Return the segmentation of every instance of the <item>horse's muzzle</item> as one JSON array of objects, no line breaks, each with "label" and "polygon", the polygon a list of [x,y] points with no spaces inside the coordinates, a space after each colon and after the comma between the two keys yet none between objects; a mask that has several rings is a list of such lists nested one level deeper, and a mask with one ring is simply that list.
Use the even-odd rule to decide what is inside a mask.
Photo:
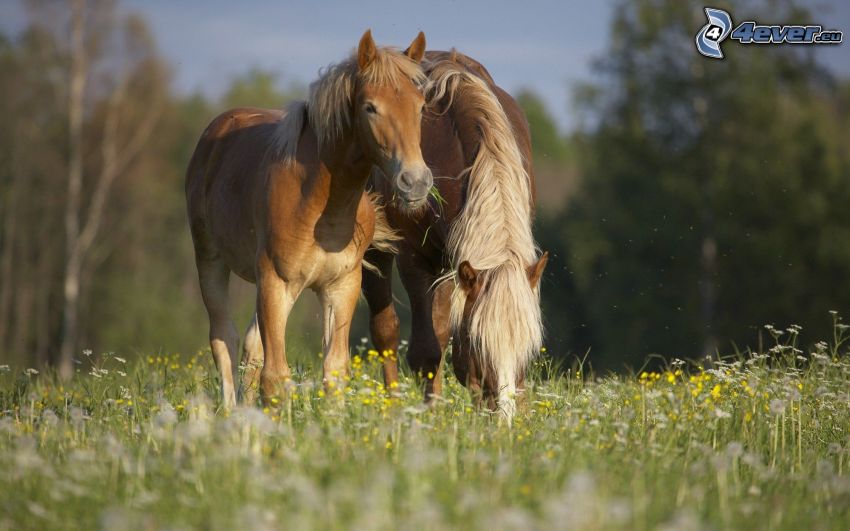
[{"label": "horse's muzzle", "polygon": [[398,196],[409,206],[417,206],[425,201],[433,185],[433,177],[431,171],[427,167],[420,171],[410,170],[404,170],[395,179]]}]

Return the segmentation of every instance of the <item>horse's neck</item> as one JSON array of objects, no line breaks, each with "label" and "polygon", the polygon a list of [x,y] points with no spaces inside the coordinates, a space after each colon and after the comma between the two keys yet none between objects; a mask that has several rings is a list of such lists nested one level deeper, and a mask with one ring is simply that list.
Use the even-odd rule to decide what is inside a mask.
[{"label": "horse's neck", "polygon": [[359,147],[351,134],[347,134],[330,146],[323,148],[319,155],[320,161],[325,178],[323,182],[323,191],[326,198],[325,212],[331,215],[354,218],[371,170],[372,163],[362,155],[362,151]]}]

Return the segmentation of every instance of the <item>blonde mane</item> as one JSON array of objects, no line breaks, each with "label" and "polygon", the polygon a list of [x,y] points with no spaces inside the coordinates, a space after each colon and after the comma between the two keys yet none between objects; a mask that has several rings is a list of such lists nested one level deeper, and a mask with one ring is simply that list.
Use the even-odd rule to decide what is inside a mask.
[{"label": "blonde mane", "polygon": [[[516,378],[541,347],[543,331],[538,289],[531,289],[525,268],[536,261],[539,252],[531,231],[532,215],[531,184],[511,125],[500,103],[486,82],[453,61],[449,60],[431,64],[429,99],[434,102],[446,97],[449,105],[456,99],[464,99],[464,114],[469,114],[480,134],[480,140],[474,162],[468,170],[467,201],[462,211],[450,228],[447,245],[454,273],[463,261],[468,261],[479,273],[483,288],[472,310],[469,325],[470,338],[485,358],[483,362],[496,373],[499,389],[499,406],[509,418],[513,413]],[[466,296],[456,281],[451,303],[451,327],[456,330],[461,326]]]},{"label": "blonde mane", "polygon": [[361,70],[354,55],[342,62],[330,65],[320,71],[319,78],[311,84],[307,101],[296,102],[288,106],[277,130],[275,144],[277,152],[285,158],[292,158],[297,147],[297,142],[306,117],[312,127],[318,139],[320,149],[335,142],[351,127],[353,98],[358,83],[377,84],[400,88],[405,78],[421,89],[426,85],[427,78],[419,64],[397,49],[389,47],[377,48],[375,59],[365,68]]}]

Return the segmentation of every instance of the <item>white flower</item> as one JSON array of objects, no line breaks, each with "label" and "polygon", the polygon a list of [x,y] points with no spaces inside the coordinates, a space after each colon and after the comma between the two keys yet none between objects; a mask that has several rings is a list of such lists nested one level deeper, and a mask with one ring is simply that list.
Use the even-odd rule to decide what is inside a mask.
[{"label": "white flower", "polygon": [[786,406],[784,401],[779,399],[774,399],[770,401],[769,406],[770,412],[777,415],[784,412]]},{"label": "white flower", "polygon": [[716,418],[723,419],[732,417],[730,416],[732,415],[728,412],[718,408],[715,408],[715,409],[714,413]]}]

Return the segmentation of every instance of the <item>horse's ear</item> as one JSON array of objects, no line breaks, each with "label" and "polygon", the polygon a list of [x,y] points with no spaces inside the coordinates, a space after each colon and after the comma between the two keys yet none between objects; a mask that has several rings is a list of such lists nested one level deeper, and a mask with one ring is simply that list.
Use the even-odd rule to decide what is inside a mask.
[{"label": "horse's ear", "polygon": [[426,41],[424,33],[421,30],[411,44],[404,53],[415,62],[419,63],[424,56],[426,45]]},{"label": "horse's ear", "polygon": [[464,261],[459,265],[457,278],[460,285],[463,290],[468,293],[475,287],[478,275],[478,271],[474,268],[471,265],[468,261]]},{"label": "horse's ear", "polygon": [[377,54],[376,46],[371,33],[370,29],[363,34],[359,43],[357,55],[358,65],[361,70],[369,66],[375,58]]},{"label": "horse's ear", "polygon": [[543,272],[548,261],[549,253],[545,251],[538,260],[534,264],[530,265],[526,268],[528,279],[532,289],[535,289],[538,285]]}]

